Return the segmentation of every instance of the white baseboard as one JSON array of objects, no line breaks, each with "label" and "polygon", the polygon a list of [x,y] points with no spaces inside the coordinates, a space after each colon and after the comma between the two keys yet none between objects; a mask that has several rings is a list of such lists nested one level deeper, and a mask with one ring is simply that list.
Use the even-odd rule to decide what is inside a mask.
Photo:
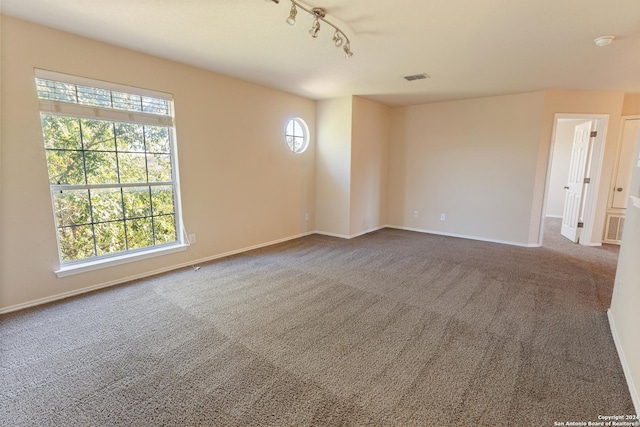
[{"label": "white baseboard", "polygon": [[383,229],[389,227],[385,225],[386,226],[382,226],[369,229],[355,234],[349,235],[339,234],[321,231],[315,231],[315,234],[323,235],[331,237],[335,237],[345,239],[352,239],[363,235]]},{"label": "white baseboard", "polygon": [[0,308],[0,314],[4,314],[48,303],[79,295],[104,288],[121,284],[167,272],[226,257],[292,240],[314,234],[316,232],[308,232],[288,237],[231,251],[170,266],[106,282],[75,290],[54,295],[3,308]]},{"label": "white baseboard", "polygon": [[621,343],[619,339],[611,309],[610,308],[607,312],[610,328],[615,345],[623,370],[636,413],[636,415],[640,415],[640,396],[636,387],[635,386]]},{"label": "white baseboard", "polygon": [[517,242],[508,241],[493,239],[489,239],[475,236],[463,235],[432,230],[414,228],[390,225],[387,225],[388,228],[398,229],[403,230],[444,236],[451,237],[473,240],[486,242],[493,243],[504,244],[514,246],[534,248],[535,247],[540,247],[541,245],[537,243],[533,244],[528,244]]},{"label": "white baseboard", "polygon": [[330,237],[334,237],[344,239],[350,239],[351,237],[349,235],[333,233],[329,232],[321,231],[316,231],[315,234],[317,234]]},{"label": "white baseboard", "polygon": [[352,235],[348,238],[354,238],[377,231],[378,231],[387,227],[386,225],[384,226],[383,226],[372,228]]}]

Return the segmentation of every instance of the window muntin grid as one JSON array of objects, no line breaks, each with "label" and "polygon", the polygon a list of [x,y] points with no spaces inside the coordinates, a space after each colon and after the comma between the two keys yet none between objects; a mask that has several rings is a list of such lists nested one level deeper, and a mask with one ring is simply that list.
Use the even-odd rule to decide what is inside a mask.
[{"label": "window muntin grid", "polygon": [[[142,251],[168,245],[182,243],[178,203],[178,191],[173,138],[172,117],[157,120],[152,117],[172,114],[171,102],[163,99],[92,87],[36,78],[39,99],[52,102],[41,105],[42,126],[56,226],[61,265],[90,261],[104,257]],[[141,116],[124,115],[128,121],[106,120],[100,117],[109,109],[146,113]],[[83,105],[79,116],[61,113],[60,103]]]},{"label": "window muntin grid", "polygon": [[93,106],[133,112],[142,112],[168,116],[170,114],[169,101],[162,99],[110,90],[70,83],[56,81],[40,78],[36,78],[36,83],[38,98],[42,100],[57,101],[82,105]]}]

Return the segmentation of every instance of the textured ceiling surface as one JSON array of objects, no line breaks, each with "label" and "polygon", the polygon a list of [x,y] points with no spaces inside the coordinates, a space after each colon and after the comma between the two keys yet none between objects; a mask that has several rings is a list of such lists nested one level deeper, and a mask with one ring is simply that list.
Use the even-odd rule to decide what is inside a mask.
[{"label": "textured ceiling surface", "polygon": [[[278,4],[262,0],[2,0],[1,13],[76,34],[248,80],[314,99],[359,95],[390,105],[404,105],[542,90],[583,90],[640,92],[640,0],[450,0],[445,2],[409,0],[315,0],[301,3],[309,7],[324,7],[329,20],[339,26],[350,39],[354,56],[349,60],[331,43],[332,29],[324,23],[316,40],[308,34],[313,18],[299,10],[296,27],[286,24],[291,2],[283,0]],[[592,40],[601,35],[615,35],[616,39],[608,47],[596,47]],[[431,78],[409,82],[402,76],[427,73]]]}]

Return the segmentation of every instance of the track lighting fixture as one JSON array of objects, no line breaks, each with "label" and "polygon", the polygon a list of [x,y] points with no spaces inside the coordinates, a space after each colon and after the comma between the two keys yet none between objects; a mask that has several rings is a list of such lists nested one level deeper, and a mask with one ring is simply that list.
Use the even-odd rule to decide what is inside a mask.
[{"label": "track lighting fixture", "polygon": [[[353,56],[350,45],[350,41],[346,34],[335,25],[325,19],[326,13],[324,9],[320,8],[316,8],[308,9],[295,0],[291,0],[291,7],[289,15],[286,22],[291,25],[296,25],[297,9],[299,8],[313,16],[314,20],[309,33],[313,38],[317,38],[321,26],[320,21],[324,22],[335,30],[332,39],[332,41],[337,48],[343,47],[342,48],[345,54],[345,58],[348,59]],[[280,0],[264,0],[278,4]]]}]

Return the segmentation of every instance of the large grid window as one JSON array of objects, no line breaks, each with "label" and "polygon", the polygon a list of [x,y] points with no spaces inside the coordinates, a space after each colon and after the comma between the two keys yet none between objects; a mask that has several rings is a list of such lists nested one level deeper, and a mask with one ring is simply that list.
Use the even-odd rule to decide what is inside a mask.
[{"label": "large grid window", "polygon": [[75,82],[36,77],[37,94],[40,101],[41,123],[54,211],[61,265],[75,264],[102,258],[182,243],[176,168],[172,104],[171,98],[165,95],[156,96],[113,89],[114,85],[91,81],[86,85]]}]

